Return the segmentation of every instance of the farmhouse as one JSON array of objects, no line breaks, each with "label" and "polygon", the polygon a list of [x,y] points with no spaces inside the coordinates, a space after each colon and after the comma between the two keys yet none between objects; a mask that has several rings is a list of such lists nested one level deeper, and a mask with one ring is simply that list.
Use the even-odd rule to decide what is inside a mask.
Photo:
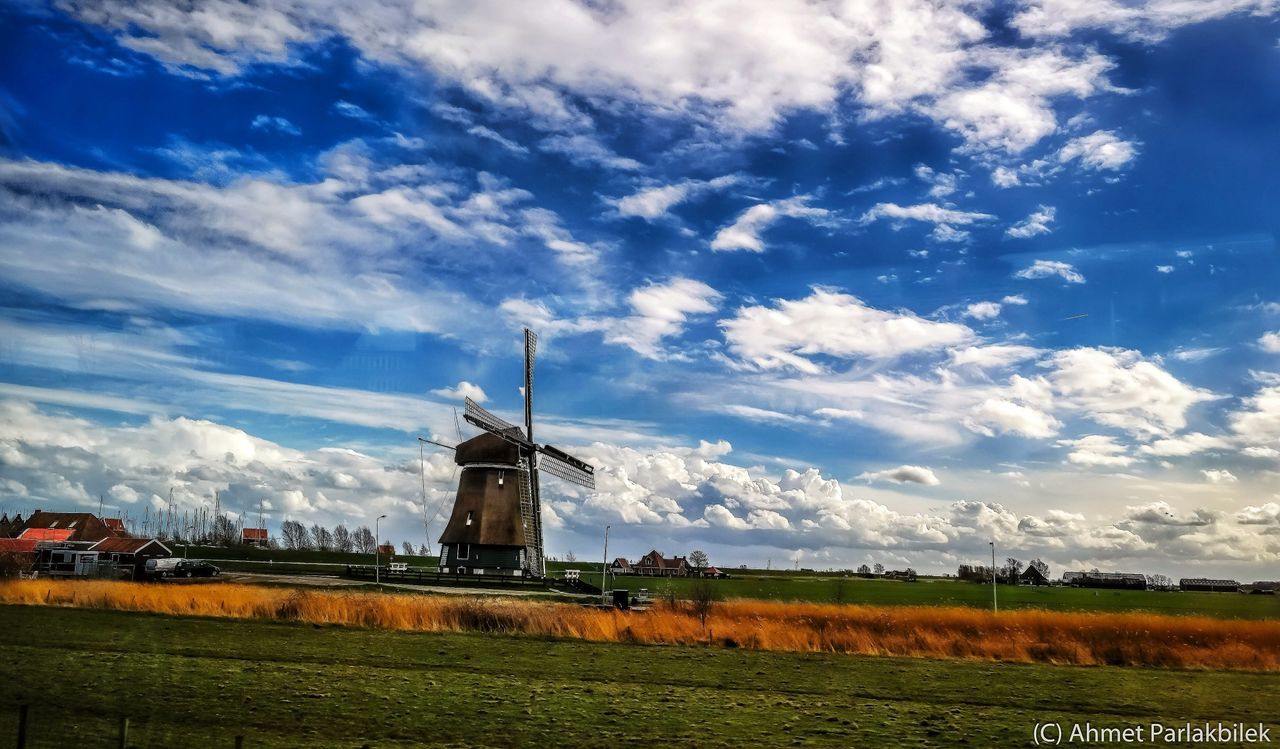
[{"label": "farmhouse", "polygon": [[689,575],[690,568],[685,557],[676,556],[670,559],[664,558],[662,554],[656,550],[652,550],[644,556],[634,565],[634,574],[644,576],[684,577]]},{"label": "farmhouse", "polygon": [[1184,578],[1179,580],[1179,588],[1184,591],[1232,592],[1237,592],[1240,588],[1240,582],[1233,580],[1201,578]]},{"label": "farmhouse", "polygon": [[634,570],[628,560],[619,556],[609,565],[609,572],[614,576],[635,574]]},{"label": "farmhouse", "polygon": [[25,522],[11,528],[10,537],[55,541],[95,542],[112,537],[128,537],[121,520],[115,518],[104,520],[90,513],[75,513],[47,512],[38,509]]},{"label": "farmhouse", "polygon": [[1049,585],[1049,580],[1040,569],[1034,566],[1029,566],[1019,576],[1019,584],[1024,585],[1033,585],[1038,586]]}]

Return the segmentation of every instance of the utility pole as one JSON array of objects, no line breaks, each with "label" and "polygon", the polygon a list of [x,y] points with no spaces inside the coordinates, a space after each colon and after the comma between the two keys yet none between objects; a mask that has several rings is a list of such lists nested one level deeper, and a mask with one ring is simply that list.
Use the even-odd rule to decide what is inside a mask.
[{"label": "utility pole", "polygon": [[379,516],[375,520],[375,584],[380,584],[379,553],[380,555],[380,533],[379,526],[380,520],[388,517],[384,514]]},{"label": "utility pole", "polygon": [[989,544],[991,546],[992,558],[992,567],[993,605],[993,612],[998,612],[997,587],[997,575],[995,561],[995,552],[994,541],[990,541]]},{"label": "utility pole", "polygon": [[604,552],[602,564],[602,604],[608,604],[608,588],[607,584],[608,568],[608,540],[610,525],[606,525],[604,539]]}]

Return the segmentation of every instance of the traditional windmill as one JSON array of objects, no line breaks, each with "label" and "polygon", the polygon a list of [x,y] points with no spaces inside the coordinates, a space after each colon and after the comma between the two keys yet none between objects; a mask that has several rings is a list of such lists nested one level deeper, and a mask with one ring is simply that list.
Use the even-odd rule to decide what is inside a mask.
[{"label": "traditional windmill", "polygon": [[455,503],[448,523],[440,538],[440,568],[444,572],[545,577],[544,541],[541,520],[539,473],[542,469],[554,476],[594,490],[594,467],[554,447],[534,442],[533,413],[533,374],[537,335],[525,328],[524,363],[524,429],[504,421],[466,397],[464,419],[485,432],[454,447],[456,463],[462,467]]}]

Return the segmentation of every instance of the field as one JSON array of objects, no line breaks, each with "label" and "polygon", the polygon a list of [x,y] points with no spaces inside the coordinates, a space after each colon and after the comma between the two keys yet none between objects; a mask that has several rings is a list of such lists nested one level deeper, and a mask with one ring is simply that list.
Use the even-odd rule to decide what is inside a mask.
[{"label": "field", "polygon": [[216,583],[189,585],[146,584],[122,582],[37,580],[0,584],[0,602],[8,603],[291,621],[320,625],[343,625],[426,632],[484,632],[652,644],[690,644],[759,650],[946,657],[1028,662],[1280,670],[1280,623],[1131,613],[1094,614],[1029,610],[995,613],[959,607],[884,607],[733,600],[700,610],[690,602],[662,603],[650,612],[626,612],[541,601],[411,594],[322,591]]},{"label": "field", "polygon": [[470,745],[511,746],[691,745],[706,746],[1028,746],[1037,721],[1083,722],[1116,727],[1162,722],[1275,720],[1266,696],[1280,693],[1280,674],[1076,667],[599,643],[481,634],[424,634],[258,621],[159,616],[139,613],[45,607],[0,606],[0,642],[7,677],[0,685],[0,739],[8,743],[16,730],[16,705],[31,703],[30,746],[112,746],[120,715],[131,717],[131,746],[231,746],[235,735],[245,735],[245,747]]}]

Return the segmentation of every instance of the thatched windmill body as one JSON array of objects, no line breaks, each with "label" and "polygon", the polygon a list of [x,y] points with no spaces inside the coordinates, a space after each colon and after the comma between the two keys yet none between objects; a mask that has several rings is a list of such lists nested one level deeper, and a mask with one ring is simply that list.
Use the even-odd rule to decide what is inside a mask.
[{"label": "thatched windmill body", "polygon": [[526,328],[524,352],[524,428],[506,422],[466,397],[464,419],[485,432],[455,446],[455,462],[462,468],[453,511],[440,539],[440,570],[457,574],[509,575],[545,577],[545,557],[541,512],[539,475],[541,471],[594,490],[594,467],[552,446],[534,441],[533,406],[533,375],[537,336]]}]

